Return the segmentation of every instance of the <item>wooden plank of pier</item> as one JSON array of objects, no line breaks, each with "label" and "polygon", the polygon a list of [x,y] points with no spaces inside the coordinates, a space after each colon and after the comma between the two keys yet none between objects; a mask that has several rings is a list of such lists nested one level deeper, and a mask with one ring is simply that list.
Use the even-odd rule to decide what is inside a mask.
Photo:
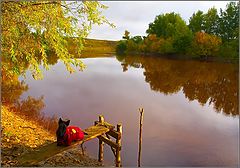
[{"label": "wooden plank of pier", "polygon": [[18,160],[19,164],[17,165],[22,166],[33,166],[37,164],[39,162],[49,158],[50,157],[67,150],[83,143],[90,140],[95,138],[110,131],[110,130],[114,128],[115,127],[108,123],[106,123],[106,125],[103,123],[96,123],[96,125],[90,127],[84,130],[88,135],[85,135],[84,139],[81,141],[74,142],[69,146],[57,146],[57,142],[52,143],[48,145],[42,147],[32,152],[28,153],[24,155],[20,158]]}]

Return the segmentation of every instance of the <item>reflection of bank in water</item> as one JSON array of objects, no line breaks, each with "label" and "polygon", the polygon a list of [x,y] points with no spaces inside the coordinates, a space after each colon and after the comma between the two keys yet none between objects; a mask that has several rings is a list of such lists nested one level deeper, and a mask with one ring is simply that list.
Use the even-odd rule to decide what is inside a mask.
[{"label": "reflection of bank in water", "polygon": [[217,112],[222,112],[227,115],[231,115],[235,116],[239,114],[238,97],[239,94],[238,89],[238,65],[236,64],[205,62],[195,61],[173,60],[166,59],[155,57],[147,56],[121,56],[117,56],[118,60],[120,61],[124,72],[127,71],[129,66],[137,68],[143,68],[144,70],[145,81],[149,83],[151,90],[157,91],[166,94],[166,95],[176,93],[182,91],[185,95],[190,101],[196,100],[202,105],[208,103],[209,105],[212,104]]},{"label": "reflection of bank in water", "polygon": [[30,120],[36,122],[48,131],[50,131],[54,136],[57,126],[57,118],[54,116],[50,117],[46,117],[42,111],[45,106],[43,95],[39,98],[35,98],[31,96],[29,96],[25,99],[20,98],[22,94],[28,90],[28,85],[23,82],[25,81],[20,81],[16,78],[12,78],[12,80],[4,81],[2,83],[2,105],[8,107],[18,115],[25,118],[25,119]]}]

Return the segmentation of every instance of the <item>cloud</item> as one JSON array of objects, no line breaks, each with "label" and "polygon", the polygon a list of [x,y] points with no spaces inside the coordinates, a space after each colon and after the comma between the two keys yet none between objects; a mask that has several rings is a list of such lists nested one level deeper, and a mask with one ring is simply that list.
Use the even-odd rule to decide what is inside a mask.
[{"label": "cloud", "polygon": [[116,26],[116,28],[111,28],[107,25],[98,26],[94,26],[88,38],[100,39],[113,40],[120,40],[122,37],[125,30],[129,30],[132,36],[139,35],[146,35],[145,32],[148,27],[149,23],[154,21],[155,17],[160,14],[165,13],[172,12],[179,13],[184,20],[188,23],[188,21],[192,14],[198,10],[201,10],[206,13],[208,9],[214,6],[219,10],[221,8],[225,9],[225,7],[228,1],[172,1],[114,1],[103,1],[102,3],[109,7],[107,10],[103,11],[103,15],[107,17],[109,21],[114,23]]}]

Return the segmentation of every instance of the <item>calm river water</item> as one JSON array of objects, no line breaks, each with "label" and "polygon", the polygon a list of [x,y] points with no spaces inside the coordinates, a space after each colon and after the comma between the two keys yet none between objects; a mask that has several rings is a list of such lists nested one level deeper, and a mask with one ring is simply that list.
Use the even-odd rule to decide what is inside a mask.
[{"label": "calm river water", "polygon": [[[56,116],[70,119],[72,125],[76,125],[85,128],[92,126],[94,121],[98,119],[98,115],[103,114],[106,121],[115,125],[119,122],[123,124],[122,156],[123,166],[137,166],[139,122],[139,115],[138,108],[142,106],[145,110],[143,125],[142,162],[142,166],[236,166],[238,162],[238,131],[239,127],[238,100],[238,65],[219,63],[209,63],[196,61],[170,60],[161,58],[136,56],[118,57],[111,57],[87,58],[81,60],[88,66],[83,72],[78,72],[71,74],[67,72],[62,62],[58,62],[48,71],[44,71],[44,80],[34,80],[28,73],[25,81],[29,88],[20,98],[24,99],[28,96],[37,97],[44,96],[45,107],[43,111],[48,116],[56,115]],[[98,150],[98,140],[93,140],[85,144],[87,150],[93,157],[97,158]],[[110,148],[105,144],[104,160],[108,163],[114,163],[113,155]]]}]

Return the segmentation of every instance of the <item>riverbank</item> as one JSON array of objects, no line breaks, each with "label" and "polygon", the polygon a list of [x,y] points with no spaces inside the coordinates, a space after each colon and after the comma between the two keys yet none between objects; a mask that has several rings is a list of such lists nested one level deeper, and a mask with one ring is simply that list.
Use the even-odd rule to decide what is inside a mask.
[{"label": "riverbank", "polygon": [[84,46],[82,52],[81,50],[81,55],[78,55],[76,51],[77,51],[77,43],[76,39],[72,38],[70,38],[69,40],[68,38],[69,46],[68,48],[70,53],[75,55],[76,58],[88,58],[93,56],[94,54],[94,57],[98,57],[107,56],[115,54],[116,44],[117,46],[117,41],[104,40],[92,39],[85,39],[84,42]]},{"label": "riverbank", "polygon": [[[6,106],[2,105],[1,111],[2,113],[1,126],[2,124],[1,131],[1,166],[7,167],[12,166],[17,166],[18,164],[17,160],[24,154],[38,149],[40,147],[56,141],[55,135],[46,130],[34,121],[26,120],[27,119],[16,114],[12,111]],[[74,166],[78,167],[83,166],[91,166],[89,167],[98,166],[103,166],[95,159],[91,158],[87,155],[82,155],[81,150],[74,148],[76,149],[71,149],[64,152],[56,155],[46,160],[39,163],[38,166],[44,167],[49,166]]]},{"label": "riverbank", "polygon": [[207,57],[199,57],[186,55],[170,54],[151,53],[139,52],[129,52],[126,54],[119,54],[122,56],[130,55],[147,56],[145,57],[151,56],[164,58],[168,59],[179,60],[193,60],[207,62],[213,62],[232,63],[237,64],[239,63],[239,59],[230,58],[216,57],[211,56]]}]

